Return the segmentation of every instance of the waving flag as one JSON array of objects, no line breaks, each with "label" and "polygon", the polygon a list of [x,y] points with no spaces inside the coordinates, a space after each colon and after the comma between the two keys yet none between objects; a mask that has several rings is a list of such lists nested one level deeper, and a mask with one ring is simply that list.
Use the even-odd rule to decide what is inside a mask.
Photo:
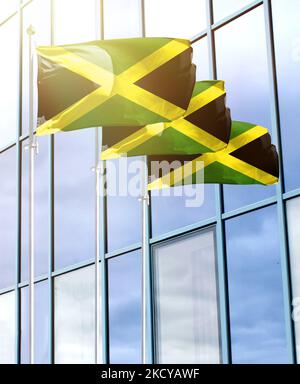
[{"label": "waving flag", "polygon": [[231,125],[230,111],[226,107],[225,101],[226,95],[223,81],[200,81],[195,84],[192,98],[187,111],[184,116],[169,123],[160,123],[139,127],[103,127],[103,141],[104,149],[101,155],[103,160],[106,160],[119,157],[124,155],[129,156],[150,155],[193,154],[199,154],[218,151],[227,146],[230,137]]},{"label": "waving flag", "polygon": [[[271,138],[266,128],[243,122],[235,122],[232,125],[232,131],[229,145],[221,151],[214,153],[207,153],[201,156],[151,156],[149,159],[150,164],[149,168],[151,175],[152,181],[149,185],[149,190],[165,188],[180,185],[197,183],[197,172],[204,172],[204,183],[233,184],[254,184],[271,185],[278,182],[279,175],[278,156],[275,146],[271,144]],[[173,169],[161,165],[170,163]]]},{"label": "waving flag", "polygon": [[49,134],[61,131],[67,131],[90,127],[107,125],[118,126],[141,126],[161,122],[169,122],[182,116],[188,107],[195,83],[195,67],[192,63],[192,49],[189,41],[180,39],[162,38],[136,38],[99,41],[73,45],[41,47],[37,49],[39,60],[38,90],[39,96],[39,115],[40,121],[44,121],[37,131],[38,135]]}]

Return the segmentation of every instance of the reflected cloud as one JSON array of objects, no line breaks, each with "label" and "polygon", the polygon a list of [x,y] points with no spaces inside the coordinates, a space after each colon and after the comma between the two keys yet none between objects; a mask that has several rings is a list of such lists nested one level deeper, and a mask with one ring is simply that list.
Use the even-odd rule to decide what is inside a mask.
[{"label": "reflected cloud", "polygon": [[216,269],[214,249],[214,235],[211,230],[186,237],[154,248],[155,274],[155,295],[156,323],[157,357],[160,363],[220,363],[220,350],[217,287],[216,278]]}]

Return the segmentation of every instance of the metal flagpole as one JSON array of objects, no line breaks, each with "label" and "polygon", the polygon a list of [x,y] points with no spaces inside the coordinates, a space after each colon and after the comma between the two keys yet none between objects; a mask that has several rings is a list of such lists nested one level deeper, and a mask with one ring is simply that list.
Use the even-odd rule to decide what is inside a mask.
[{"label": "metal flagpole", "polygon": [[96,175],[96,243],[95,266],[95,364],[100,364],[99,348],[101,340],[100,337],[100,329],[101,325],[100,320],[100,316],[99,312],[101,308],[100,289],[100,238],[99,234],[100,224],[100,176],[101,178],[100,169],[100,162],[99,155],[100,151],[99,134],[99,128],[96,128],[95,138],[96,142],[96,165],[95,169]]},{"label": "metal flagpole", "polygon": [[142,363],[145,364],[147,363],[147,273],[148,251],[148,233],[147,235],[148,227],[148,207],[149,203],[148,184],[148,173],[147,156],[143,156],[143,165],[141,174],[141,190],[142,212]]},{"label": "metal flagpole", "polygon": [[34,365],[34,292],[34,170],[35,172],[34,161],[37,145],[34,138],[34,121],[33,102],[34,104],[33,95],[34,67],[33,35],[35,34],[33,26],[29,26],[27,32],[29,39],[29,147],[29,208],[29,260],[29,363]]},{"label": "metal flagpole", "polygon": [[[105,296],[105,292],[101,292],[101,283],[103,287],[106,283],[103,278],[105,266],[105,257],[103,256],[105,252],[104,245],[104,228],[103,216],[100,209],[104,209],[100,201],[103,191],[104,164],[101,160],[102,142],[102,132],[100,127],[95,128],[95,142],[96,140],[95,148],[95,163],[96,185],[96,238],[95,261],[95,364],[105,363],[107,358],[103,352],[105,348],[100,348],[101,344],[102,334],[101,330],[107,325],[102,323],[100,319],[105,318],[105,314],[99,314],[106,306],[101,302],[106,300]],[[97,25],[96,38],[99,39],[104,39],[103,4],[103,0],[96,0],[95,5],[96,27]],[[102,344],[106,342],[104,334],[103,336]]]},{"label": "metal flagpole", "polygon": [[[142,283],[142,363],[145,364],[147,363],[147,299],[147,274],[148,270],[147,266],[148,260],[148,208],[149,204],[148,181],[148,171],[147,156],[143,156],[143,165],[141,175],[141,190],[142,212],[142,269],[141,273]],[[141,27],[142,37],[145,37],[146,33],[145,24],[145,7],[144,0],[140,0],[141,20]]]}]

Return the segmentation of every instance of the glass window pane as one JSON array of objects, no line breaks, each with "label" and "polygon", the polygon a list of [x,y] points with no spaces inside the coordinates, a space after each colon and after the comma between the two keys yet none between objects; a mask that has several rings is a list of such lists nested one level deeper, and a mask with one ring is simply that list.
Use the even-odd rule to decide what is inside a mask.
[{"label": "glass window pane", "polygon": [[[271,130],[270,101],[266,47],[265,25],[264,21],[263,6],[256,9],[222,28],[216,32],[216,41],[218,72],[218,78],[226,80],[227,95],[228,105],[231,109],[232,116],[233,120],[240,120],[265,126]],[[275,194],[275,187],[253,186],[225,186],[225,210],[233,210],[252,203],[271,197]]]},{"label": "glass window pane", "polygon": [[292,283],[292,289],[294,309],[294,321],[296,338],[296,342],[298,362],[300,363],[300,198],[297,198],[287,202],[287,210],[288,222],[289,236],[290,258],[291,267]]},{"label": "glass window pane", "polygon": [[146,32],[148,36],[164,36],[186,38],[191,38],[206,28],[206,9],[205,0],[185,0],[184,2],[180,0],[145,0]]},{"label": "glass window pane", "polygon": [[94,207],[95,197],[95,174],[91,171],[95,161],[94,158],[95,151],[94,146],[94,129],[86,129],[72,132],[57,134],[55,138],[55,268],[58,269],[85,260],[94,258],[95,236],[95,211]]},{"label": "glass window pane", "polygon": [[[134,196],[126,190],[122,190],[123,188],[127,189],[127,187],[134,176],[130,170],[130,164],[134,165],[136,160],[140,164],[137,157],[132,158],[123,158],[119,160],[115,160],[107,161],[107,187],[108,191],[107,202],[108,250],[110,251],[122,248],[135,243],[141,242],[142,221],[141,212],[141,204],[139,200],[140,195]],[[124,175],[128,175],[128,181],[123,179],[119,179],[119,177],[124,177]],[[119,183],[116,186],[115,182]]]},{"label": "glass window pane", "polygon": [[15,305],[15,292],[11,292],[6,294],[0,295],[0,364],[13,364],[15,361],[15,326],[16,322]]},{"label": "glass window pane", "polygon": [[[28,27],[32,25],[35,30],[34,40],[36,45],[50,45],[51,19],[50,0],[35,0],[23,8],[23,48],[22,57],[23,55],[22,70],[23,74],[22,81],[22,132],[23,136],[28,135],[29,123],[29,104],[28,106],[29,98],[29,38],[27,32]],[[34,116],[37,116],[37,92],[34,92]]]},{"label": "glass window pane", "polygon": [[137,251],[108,260],[109,284],[109,304],[110,334],[110,363],[115,364],[124,364],[141,363],[141,252]]},{"label": "glass window pane", "polygon": [[108,39],[121,38],[138,37],[141,35],[140,12],[140,0],[104,0],[104,22],[105,38]]},{"label": "glass window pane", "polygon": [[[47,137],[40,137],[38,140],[39,152],[35,159],[35,178],[34,182],[35,190],[35,202],[34,211],[35,215],[34,219],[35,249],[35,275],[39,276],[47,273],[48,269],[49,243],[49,182],[49,141]],[[28,139],[22,143],[22,241],[21,276],[22,282],[29,279],[28,270],[28,256],[29,250],[28,246],[29,234],[29,192],[28,188],[29,184],[29,160]]]},{"label": "glass window pane", "polygon": [[197,81],[210,79],[209,58],[208,42],[206,37],[201,39],[192,45],[193,49],[193,61],[197,68],[196,75],[196,79]]},{"label": "glass window pane", "polygon": [[79,363],[83,364],[87,363],[94,364],[95,326],[95,303],[94,266],[92,266],[60,276],[55,279],[55,364]]},{"label": "glass window pane", "polygon": [[232,351],[233,363],[288,363],[288,357],[284,315],[282,279],[279,238],[276,209],[276,205],[268,208],[230,220],[226,223],[227,245],[227,257],[229,288],[229,301],[231,325]]},{"label": "glass window pane", "polygon": [[[35,303],[34,301],[35,309],[35,338],[34,342],[35,364],[47,364],[49,361],[49,287],[48,280],[35,285]],[[29,364],[29,290],[27,286],[21,290],[21,364]]]},{"label": "glass window pane", "polygon": [[214,20],[215,22],[220,20],[226,17],[248,5],[254,1],[252,0],[213,0],[213,6]]},{"label": "glass window pane", "polygon": [[0,288],[4,288],[13,285],[15,281],[16,243],[16,232],[17,198],[16,194],[17,190],[16,183],[16,148],[14,147],[0,154],[0,173],[1,177],[0,190],[0,248],[1,252],[0,261]]},{"label": "glass window pane", "polygon": [[[159,191],[153,191],[151,199],[152,215],[152,236],[155,237],[167,232],[170,232],[185,226],[190,225],[215,216],[215,187],[212,185],[187,185],[183,187],[177,187],[168,189],[163,192]],[[161,193],[168,193],[167,197]]]},{"label": "glass window pane", "polygon": [[214,230],[209,230],[197,233],[164,243],[155,247],[153,251],[154,265],[156,341],[156,358],[159,363],[220,363],[220,344],[216,266],[214,239]]},{"label": "glass window pane", "polygon": [[1,22],[18,10],[18,0],[1,0],[0,5],[0,22]]},{"label": "glass window pane", "polygon": [[55,25],[54,29],[55,33],[55,44],[70,44],[94,40],[96,37],[96,19],[97,21],[96,12],[96,0],[54,0],[55,18],[54,17]]},{"label": "glass window pane", "polygon": [[18,17],[15,16],[0,27],[0,47],[1,51],[6,53],[1,55],[0,88],[0,97],[1,101],[0,106],[0,149],[15,141],[17,129],[19,121],[19,45],[18,40],[19,36],[18,25]]},{"label": "glass window pane", "polygon": [[299,163],[300,159],[299,144],[300,135],[299,134],[298,121],[300,90],[300,25],[299,21],[300,7],[300,0],[291,0],[287,3],[279,0],[272,0],[276,52],[276,58],[278,81],[279,90],[281,125],[282,132],[281,136],[283,149],[286,190],[292,190],[300,187],[299,172]]}]

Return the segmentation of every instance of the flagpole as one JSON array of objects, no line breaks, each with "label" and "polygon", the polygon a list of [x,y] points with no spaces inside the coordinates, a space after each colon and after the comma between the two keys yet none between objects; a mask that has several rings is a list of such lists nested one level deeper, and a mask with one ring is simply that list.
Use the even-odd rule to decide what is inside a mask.
[{"label": "flagpole", "polygon": [[149,204],[148,183],[148,173],[147,156],[143,156],[143,163],[141,179],[141,190],[142,212],[142,272],[141,270],[142,278],[142,363],[145,364],[147,363],[147,273],[148,251],[148,208]]},{"label": "flagpole", "polygon": [[[95,130],[95,139],[96,143],[95,148],[96,152],[95,157],[96,191],[96,239],[95,262],[95,364],[107,363],[108,358],[106,344],[106,330],[107,326],[106,314],[107,308],[106,287],[106,283],[105,244],[105,226],[102,209],[104,209],[103,200],[101,205],[100,198],[104,198],[104,171],[105,165],[101,159],[102,145],[102,128],[98,126]],[[95,19],[97,27],[96,38],[101,40],[104,39],[104,21],[103,0],[95,0]],[[102,340],[102,348],[100,348],[101,344]]]},{"label": "flagpole", "polygon": [[[143,156],[143,165],[141,177],[141,190],[142,212],[142,269],[141,273],[142,293],[142,309],[141,313],[142,317],[142,341],[141,345],[142,353],[142,363],[145,364],[147,363],[147,274],[148,270],[147,266],[148,260],[148,208],[149,204],[148,181],[148,171],[147,156]],[[140,0],[140,6],[141,28],[142,37],[146,37],[145,16],[145,5],[144,0]]]},{"label": "flagpole", "polygon": [[100,176],[101,178],[100,169],[100,160],[99,155],[100,151],[99,132],[99,128],[96,128],[95,138],[96,142],[96,166],[95,170],[96,174],[96,243],[95,266],[95,364],[100,364],[99,351],[100,341],[101,343],[100,334],[100,329],[101,325],[99,312],[101,308],[100,289],[100,240],[101,242],[99,234],[100,234]]},{"label": "flagpole", "polygon": [[34,176],[35,172],[34,161],[37,146],[34,137],[33,95],[33,81],[34,73],[33,75],[34,68],[33,59],[33,36],[35,33],[34,27],[30,26],[28,27],[27,32],[29,39],[29,143],[28,147],[29,151],[29,244],[28,248],[29,252],[29,364],[34,364],[34,328],[35,323],[34,318],[34,258],[35,251],[34,246]]}]

